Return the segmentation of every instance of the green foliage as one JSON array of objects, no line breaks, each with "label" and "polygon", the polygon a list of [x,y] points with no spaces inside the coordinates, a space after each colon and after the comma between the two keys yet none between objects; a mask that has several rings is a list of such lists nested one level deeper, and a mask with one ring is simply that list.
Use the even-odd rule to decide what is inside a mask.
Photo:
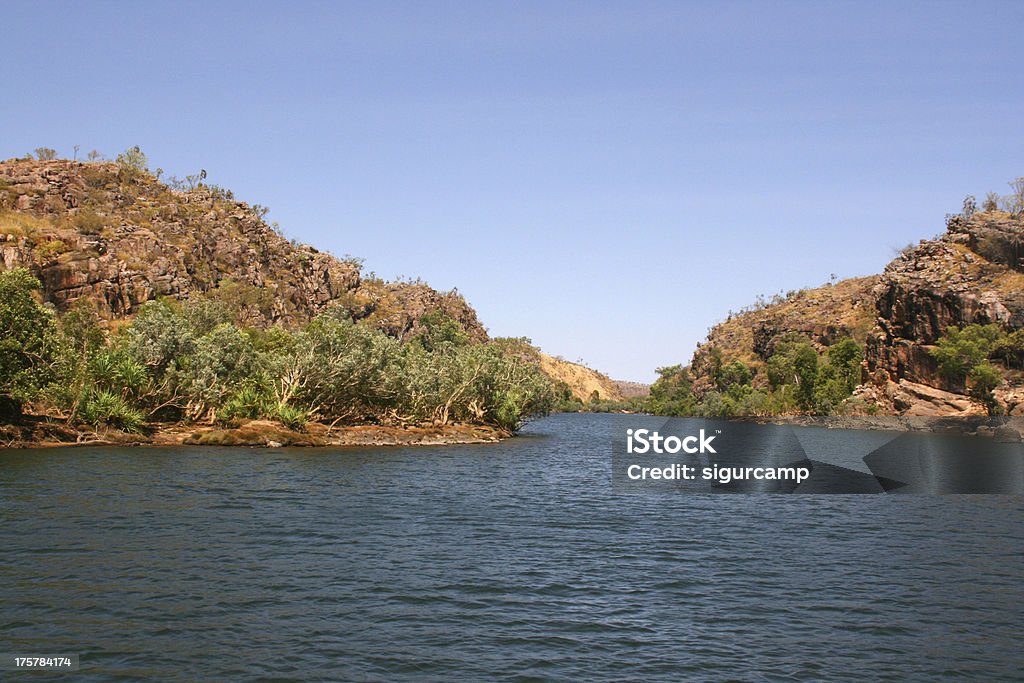
[{"label": "green foliage", "polygon": [[24,402],[31,399],[52,377],[52,363],[57,331],[53,312],[39,303],[34,296],[41,284],[25,269],[20,268],[0,273],[0,398],[3,405],[0,411],[8,415],[19,413]]},{"label": "green foliage", "polygon": [[123,397],[115,393],[104,390],[89,390],[80,403],[79,415],[83,421],[97,426],[104,425],[113,427],[126,432],[140,432],[144,424],[144,418],[143,413],[134,407]]},{"label": "green foliage", "polygon": [[999,347],[1004,335],[997,325],[980,325],[975,324],[962,328],[950,327],[944,336],[940,338],[931,353],[936,360],[939,372],[945,379],[958,388],[963,388],[970,373],[976,366],[989,358],[990,354]]},{"label": "green foliage", "polygon": [[551,382],[526,355],[515,351],[515,345],[505,339],[494,343],[479,345],[444,343],[431,352],[416,342],[403,348],[400,403],[396,408],[409,421],[430,421],[443,424],[454,421],[484,422],[512,430],[516,429],[526,417],[548,413],[555,404],[555,390]]},{"label": "green foliage", "polygon": [[286,403],[278,403],[271,411],[269,416],[277,420],[287,427],[296,430],[300,430],[304,429],[309,419],[309,413],[301,408],[298,408]]},{"label": "green foliage", "polygon": [[179,304],[166,300],[149,301],[142,306],[132,323],[125,332],[123,342],[131,356],[147,368],[156,379],[162,379],[175,365],[178,360],[190,354],[194,350],[195,337]]},{"label": "green foliage", "polygon": [[986,361],[975,365],[971,370],[968,377],[969,383],[969,394],[986,404],[991,410],[996,405],[992,391],[1002,382],[1002,376],[998,370]]},{"label": "green foliage", "polygon": [[769,381],[773,389],[779,389],[787,386],[792,387],[792,393],[800,409],[806,411],[815,409],[814,393],[818,372],[818,353],[808,340],[797,334],[790,334],[785,336],[776,343],[773,354],[767,361],[767,372]]},{"label": "green foliage", "polygon": [[1024,368],[1024,329],[1021,329],[1007,335],[996,342],[992,347],[991,357],[1001,359],[1009,368]]},{"label": "green foliage", "polygon": [[275,399],[280,404],[293,404],[301,407],[312,415],[330,416],[335,418],[364,419],[388,404],[395,394],[391,375],[399,356],[397,341],[351,320],[320,316],[289,340],[279,340],[275,347],[262,353],[261,362],[271,380]]},{"label": "green foliage", "polygon": [[[175,390],[184,406],[185,415],[191,419],[201,419],[213,414],[218,406],[224,404],[232,390],[255,373],[256,355],[249,338],[232,324],[222,323],[203,335],[196,335],[192,352],[179,363],[175,378]],[[197,329],[192,327],[193,334],[198,333]]]},{"label": "green foliage", "polygon": [[259,419],[271,415],[273,406],[272,398],[266,388],[250,384],[244,384],[227,398],[216,415],[217,421],[223,424],[233,424],[243,420]]},{"label": "green foliage", "polygon": [[136,172],[146,171],[148,166],[148,158],[141,150],[139,146],[135,146],[119,154],[116,158],[116,162],[125,169]]},{"label": "green foliage", "polygon": [[459,324],[442,311],[437,310],[421,316],[419,321],[424,331],[414,339],[429,353],[443,348],[447,345],[457,346],[463,346],[469,343],[468,336]]},{"label": "green foliage", "polygon": [[34,299],[39,283],[23,270],[0,274],[0,324],[5,332],[0,347],[0,367],[8,400],[38,399],[63,412],[71,420],[135,431],[148,419],[183,419],[232,424],[248,419],[272,419],[299,430],[311,420],[338,422],[488,423],[514,431],[527,417],[551,411],[556,395],[550,380],[539,370],[539,355],[526,339],[499,339],[486,344],[473,344],[458,323],[440,314],[424,315],[422,335],[406,345],[373,328],[354,321],[340,310],[324,314],[295,332],[276,327],[264,330],[238,328],[238,311],[221,297],[200,298],[183,304],[166,299],[145,303],[132,322],[116,334],[106,335],[94,308],[76,306],[55,325],[53,313]]},{"label": "green foliage", "polygon": [[709,352],[707,365],[713,387],[698,397],[694,395],[688,369],[678,365],[659,369],[659,379],[652,385],[650,394],[642,403],[642,409],[655,414],[682,416],[695,415],[713,417],[764,416],[798,412],[829,414],[840,411],[859,381],[863,350],[853,339],[845,338],[828,348],[827,356],[821,357],[806,337],[791,333],[777,340],[763,376],[738,360],[726,364],[715,348]]},{"label": "green foliage", "polygon": [[696,401],[691,392],[691,381],[689,371],[681,365],[675,365],[656,369],[659,377],[651,387],[649,395],[644,403],[644,410],[655,414],[681,416],[696,414]]},{"label": "green foliage", "polygon": [[58,155],[57,151],[55,149],[44,147],[39,147],[34,150],[34,154],[37,160],[43,161],[56,159]]}]

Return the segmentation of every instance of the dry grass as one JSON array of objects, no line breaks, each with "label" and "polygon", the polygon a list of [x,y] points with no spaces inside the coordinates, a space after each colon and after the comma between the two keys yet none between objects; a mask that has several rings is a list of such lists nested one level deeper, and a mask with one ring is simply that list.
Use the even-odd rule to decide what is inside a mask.
[{"label": "dry grass", "polygon": [[54,226],[49,220],[29,214],[14,211],[6,210],[0,212],[0,233],[7,235],[13,235],[17,237],[33,237],[41,231],[53,230]]}]

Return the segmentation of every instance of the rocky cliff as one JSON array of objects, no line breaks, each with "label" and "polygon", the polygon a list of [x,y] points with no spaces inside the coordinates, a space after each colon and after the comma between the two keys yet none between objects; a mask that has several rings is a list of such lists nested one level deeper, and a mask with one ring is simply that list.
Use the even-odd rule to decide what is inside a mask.
[{"label": "rocky cliff", "polygon": [[[996,324],[1007,332],[1024,327],[1024,256],[1024,218],[999,211],[988,211],[967,217],[955,216],[950,219],[946,233],[935,240],[927,240],[907,249],[886,267],[873,293],[878,321],[865,347],[865,383],[856,394],[895,414],[939,415],[984,413],[983,407],[962,396],[939,375],[930,351],[948,328],[977,324]],[[1019,378],[1008,374],[994,393],[1003,410],[1013,415],[1024,414],[1024,390],[1018,386]]]},{"label": "rocky cliff", "polygon": [[[906,249],[877,276],[847,280],[815,289],[793,293],[784,299],[742,313],[713,328],[690,362],[695,394],[709,389],[712,363],[740,360],[755,370],[755,384],[766,384],[764,361],[770,356],[775,342],[787,333],[796,332],[809,339],[821,352],[840,337],[849,336],[864,344],[863,383],[853,395],[872,410],[885,414],[933,416],[963,416],[985,414],[986,408],[943,380],[930,353],[938,339],[952,326],[995,323],[1008,332],[1024,327],[1024,218],[997,210],[950,218],[945,234]],[[1024,381],[1013,372],[1004,372],[1002,384],[993,392],[1000,409],[1011,415],[1024,415]]]},{"label": "rocky cliff", "polygon": [[112,163],[13,160],[0,163],[0,268],[26,267],[42,281],[44,298],[63,311],[78,299],[89,298],[107,320],[132,316],[144,302],[161,296],[185,299],[199,295],[226,299],[242,311],[246,325],[299,324],[332,306],[345,306],[353,316],[399,338],[418,334],[422,315],[439,310],[458,322],[477,341],[488,337],[472,308],[456,292],[441,293],[421,283],[391,283],[363,276],[357,259],[338,259],[307,245],[291,242],[264,221],[261,208],[235,200],[230,192],[198,183],[189,189],[173,189],[149,173]]}]

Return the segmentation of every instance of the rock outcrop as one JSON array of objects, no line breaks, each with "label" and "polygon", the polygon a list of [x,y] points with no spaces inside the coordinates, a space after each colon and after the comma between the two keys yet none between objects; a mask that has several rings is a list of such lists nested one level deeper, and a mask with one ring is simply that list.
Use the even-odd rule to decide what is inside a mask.
[{"label": "rock outcrop", "polygon": [[[864,343],[863,383],[853,397],[873,411],[888,415],[969,417],[986,414],[987,408],[942,379],[930,350],[952,325],[995,324],[1009,333],[1024,327],[1024,218],[997,210],[949,218],[946,234],[907,248],[879,276],[847,280],[815,289],[794,293],[784,300],[741,313],[712,329],[705,344],[699,347],[691,363],[695,394],[709,389],[712,363],[739,360],[759,371],[781,335],[794,332],[806,337],[821,351],[844,335]],[[1024,415],[1024,377],[1005,371],[1002,384],[993,391],[997,409],[1008,415]],[[755,384],[767,382],[763,373],[756,373]]]},{"label": "rock outcrop", "polygon": [[969,219],[951,218],[948,232],[936,240],[928,240],[906,250],[887,266],[874,292],[878,325],[869,338],[865,352],[867,373],[877,382],[881,379],[896,382],[904,380],[947,390],[936,370],[936,364],[929,351],[949,327],[976,324],[996,324],[1008,332],[1024,327],[1024,275],[1020,271],[1020,259],[1016,254],[1018,242],[1024,234],[1024,221],[1001,212],[984,212]]},{"label": "rock outcrop", "polygon": [[458,322],[476,341],[488,338],[473,309],[455,292],[441,293],[421,283],[389,283],[363,276],[357,259],[339,259],[307,245],[292,243],[264,221],[262,209],[233,199],[232,194],[214,186],[201,185],[177,191],[150,174],[111,163],[12,160],[0,163],[0,268],[26,267],[42,281],[44,297],[62,311],[83,297],[95,303],[101,315],[110,320],[132,316],[142,304],[157,297],[188,298],[207,295],[227,300],[243,313],[247,325],[264,326],[272,324],[298,325],[332,306],[345,306],[354,316],[402,339],[418,333],[422,315],[439,310]]}]

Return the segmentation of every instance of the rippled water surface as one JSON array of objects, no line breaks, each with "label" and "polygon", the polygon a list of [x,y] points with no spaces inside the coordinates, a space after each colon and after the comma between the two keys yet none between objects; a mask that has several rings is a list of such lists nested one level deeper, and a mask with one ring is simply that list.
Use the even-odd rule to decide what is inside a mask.
[{"label": "rippled water surface", "polygon": [[0,452],[0,652],[78,653],[82,668],[77,674],[5,674],[11,677],[62,680],[739,680],[1019,680],[1024,674],[1024,502],[1015,496],[834,496],[623,494],[609,484],[610,432],[644,418],[608,415],[559,415],[531,425],[523,436],[496,445],[401,449],[322,450],[170,449],[79,449]]}]

